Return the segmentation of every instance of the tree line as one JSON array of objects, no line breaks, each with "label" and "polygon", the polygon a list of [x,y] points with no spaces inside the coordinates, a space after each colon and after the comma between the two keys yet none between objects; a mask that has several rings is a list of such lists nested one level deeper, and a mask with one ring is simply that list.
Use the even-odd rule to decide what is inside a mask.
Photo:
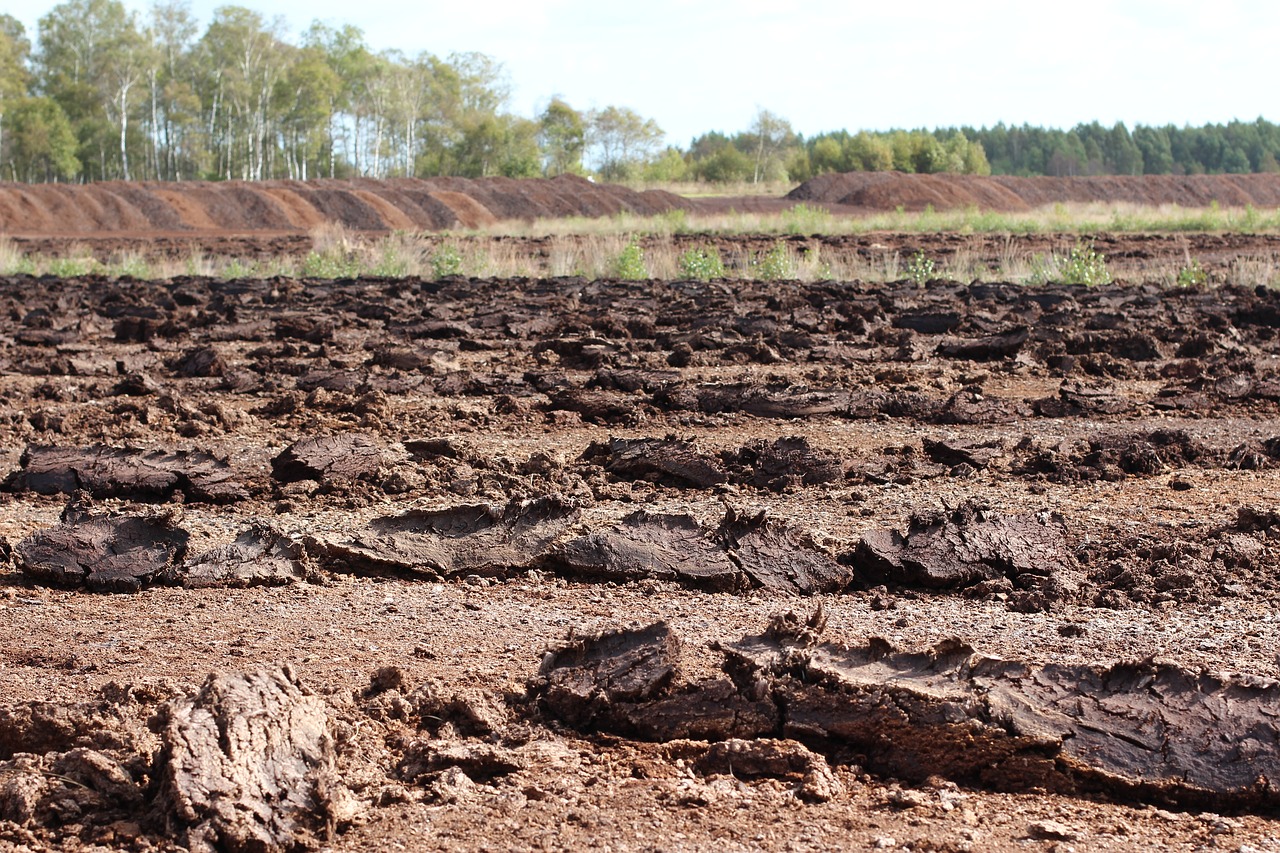
[{"label": "tree line", "polygon": [[648,162],[663,138],[657,124],[622,106],[581,112],[554,98],[537,118],[520,117],[509,110],[509,83],[499,62],[478,52],[437,56],[373,50],[358,27],[314,24],[291,44],[284,22],[240,6],[221,6],[203,30],[183,0],[159,0],[144,17],[128,11],[119,0],[68,0],[41,18],[34,44],[14,17],[0,14],[0,179],[27,181],[130,179],[248,179],[371,176],[527,176],[585,171],[587,161],[602,175],[618,177],[629,164]]},{"label": "tree line", "polygon": [[695,139],[687,151],[669,150],[649,168],[657,178],[720,181],[782,180],[801,181],[822,173],[894,170],[911,173],[938,173],[1063,176],[1254,173],[1280,171],[1280,126],[1263,119],[1197,126],[1135,126],[1131,132],[1123,122],[1107,127],[1097,122],[1061,129],[1009,125],[851,133],[844,130],[803,137],[794,133],[785,121],[763,110],[749,129],[731,136],[712,131]]},{"label": "tree line", "polygon": [[417,54],[372,49],[358,27],[315,24],[291,41],[284,22],[241,6],[222,6],[203,28],[183,0],[158,0],[144,16],[128,11],[119,0],[67,0],[41,18],[34,42],[15,18],[0,13],[0,179],[23,181],[242,179],[337,177],[597,175],[607,180],[798,181],[826,172],[868,170],[1034,175],[1165,174],[1280,171],[1280,128],[1264,120],[1184,128],[1089,124],[1063,130],[1024,126],[822,133],[806,139],[775,113],[760,109],[745,131],[703,133],[684,148],[668,144],[657,122],[621,105],[582,111],[556,96],[533,118],[511,112],[509,81],[499,61],[481,53]]}]

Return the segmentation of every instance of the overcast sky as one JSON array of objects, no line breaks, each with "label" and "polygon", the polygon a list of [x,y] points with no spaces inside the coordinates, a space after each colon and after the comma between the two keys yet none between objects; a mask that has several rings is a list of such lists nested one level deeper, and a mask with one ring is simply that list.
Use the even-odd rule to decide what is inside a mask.
[{"label": "overcast sky", "polygon": [[[647,0],[631,3],[594,0],[464,0],[413,2],[385,0],[263,0],[241,4],[271,17],[281,16],[295,36],[314,20],[363,28],[371,48],[442,54],[480,50],[504,63],[512,84],[512,111],[532,117],[556,94],[580,110],[617,104],[657,120],[671,143],[683,146],[705,130],[745,130],[760,107],[782,115],[799,132],[1010,123],[1065,127],[1089,121],[1184,125],[1280,117],[1275,40],[1280,31],[1280,3],[1239,0],[1075,0],[1066,4],[1019,0],[810,1],[794,6],[772,0]],[[35,41],[37,20],[56,4],[42,0],[16,11]],[[207,25],[218,0],[192,0],[192,10]],[[145,13],[148,0],[126,0],[126,5]]]}]

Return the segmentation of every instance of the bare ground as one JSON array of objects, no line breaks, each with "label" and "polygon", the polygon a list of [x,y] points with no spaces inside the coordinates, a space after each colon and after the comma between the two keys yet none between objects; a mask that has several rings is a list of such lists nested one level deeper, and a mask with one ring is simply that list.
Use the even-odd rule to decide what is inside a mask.
[{"label": "bare ground", "polygon": [[1276,841],[1276,571],[1280,306],[1272,292],[998,286],[539,281],[224,282],[186,279],[151,284],[13,279],[0,283],[6,570],[0,592],[0,843],[34,848],[433,849],[1274,849]]}]

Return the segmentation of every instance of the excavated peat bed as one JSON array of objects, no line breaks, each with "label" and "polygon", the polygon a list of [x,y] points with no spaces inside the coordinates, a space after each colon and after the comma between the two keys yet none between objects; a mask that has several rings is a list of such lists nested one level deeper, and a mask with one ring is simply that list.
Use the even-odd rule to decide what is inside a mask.
[{"label": "excavated peat bed", "polygon": [[[694,232],[636,238],[646,251],[672,246],[677,252],[714,247],[730,270],[750,271],[750,262],[782,243],[797,256],[811,255],[836,269],[902,270],[910,258],[920,251],[949,277],[977,275],[982,279],[999,278],[1001,271],[1053,255],[1064,256],[1084,241],[1105,257],[1109,271],[1117,280],[1172,280],[1193,260],[1215,282],[1228,282],[1236,267],[1255,267],[1264,271],[1280,266],[1280,234],[1206,233],[1137,234],[1101,231],[1088,235],[1048,232],[1027,234],[930,232],[913,233],[873,232],[858,234],[719,235]],[[12,232],[7,239],[24,254],[51,257],[91,257],[108,264],[125,254],[155,262],[187,262],[194,258],[232,258],[260,263],[284,257],[300,263],[315,247],[315,239],[308,232],[260,229],[199,231],[97,231],[73,234]],[[533,236],[436,234],[418,231],[417,238],[428,245],[449,244],[463,249],[465,255],[494,253],[522,258],[530,271],[548,270],[555,254],[598,251],[599,237],[588,235]],[[696,199],[695,212],[713,213],[749,209],[746,197]],[[389,231],[356,222],[351,229],[368,240],[386,236]],[[767,198],[781,213],[796,202]],[[835,207],[841,213],[872,212]]]},{"label": "excavated peat bed", "polygon": [[1171,291],[1148,285],[1024,288],[1011,285],[589,281],[581,279],[315,282],[54,280],[0,279],[0,528],[5,569],[0,594],[0,845],[214,849],[887,849],[1280,848],[1280,693],[1274,601],[1280,586],[1280,296],[1266,290]]}]

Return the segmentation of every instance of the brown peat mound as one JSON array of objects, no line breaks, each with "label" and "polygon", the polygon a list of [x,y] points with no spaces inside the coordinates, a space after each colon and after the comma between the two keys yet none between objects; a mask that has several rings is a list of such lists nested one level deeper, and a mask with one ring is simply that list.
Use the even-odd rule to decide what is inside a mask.
[{"label": "brown peat mound", "polygon": [[479,227],[503,220],[579,216],[594,217],[626,212],[648,215],[690,206],[683,198],[661,191],[638,192],[616,185],[596,184],[573,175],[550,179],[456,178],[375,180],[371,179],[243,182],[108,182],[82,186],[0,183],[0,233],[16,234],[187,233],[304,232],[329,221],[357,231],[436,230]]},{"label": "brown peat mound", "polygon": [[1168,205],[1203,207],[1215,202],[1224,207],[1272,207],[1280,205],[1280,174],[1172,176],[1168,175],[1074,177],[1032,177],[854,172],[822,175],[805,182],[785,197],[794,201],[885,211],[901,209],[916,212],[930,206],[937,211],[975,207],[983,210],[1020,211],[1061,203],[1126,203],[1151,206]]},{"label": "brown peat mound", "polygon": [[824,174],[801,185],[783,198],[721,196],[687,199],[658,189],[639,192],[617,185],[597,184],[575,176],[540,179],[482,178],[376,179],[240,182],[112,182],[78,185],[0,183],[0,233],[17,236],[144,235],[184,236],[262,234],[303,234],[327,222],[358,232],[435,231],[483,227],[504,220],[608,216],[624,212],[650,216],[676,209],[705,213],[783,211],[799,203],[822,205],[838,213],[904,210],[975,208],[1000,211],[1021,211],[1062,203],[1122,203],[1203,207],[1215,202],[1224,207],[1280,206],[1280,174],[1193,176],[1112,176],[1073,178],[904,174],[903,172]]}]

